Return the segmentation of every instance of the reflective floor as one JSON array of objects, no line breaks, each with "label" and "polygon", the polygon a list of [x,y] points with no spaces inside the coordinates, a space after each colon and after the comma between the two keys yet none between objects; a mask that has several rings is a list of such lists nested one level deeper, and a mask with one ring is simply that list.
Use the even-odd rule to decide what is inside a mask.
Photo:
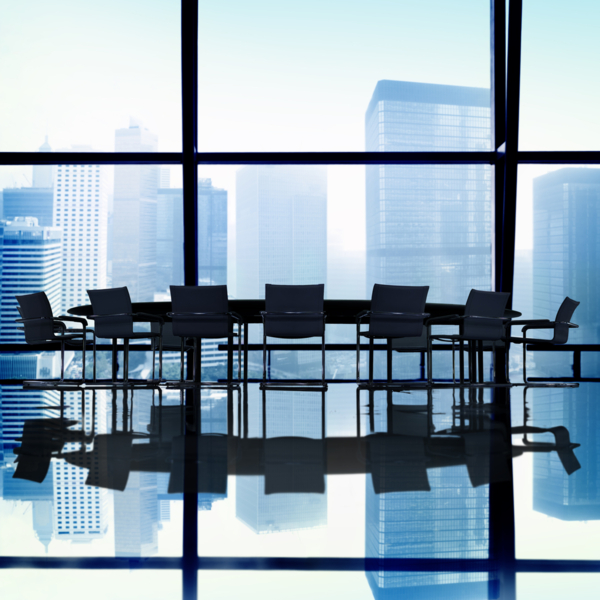
[{"label": "reflective floor", "polygon": [[327,392],[262,390],[254,383],[240,389],[35,390],[3,385],[0,496],[0,592],[2,598],[151,598],[467,598],[562,598],[577,590],[576,598],[597,598],[600,564],[600,416],[594,383],[583,383],[577,388],[525,386],[468,389],[449,387],[395,391],[358,389],[354,383],[331,383]]}]

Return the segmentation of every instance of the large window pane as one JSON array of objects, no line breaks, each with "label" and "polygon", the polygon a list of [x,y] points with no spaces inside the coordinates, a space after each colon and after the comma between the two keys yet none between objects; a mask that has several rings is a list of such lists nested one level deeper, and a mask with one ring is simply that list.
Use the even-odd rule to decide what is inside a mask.
[{"label": "large window pane", "polygon": [[[3,467],[0,471],[2,496],[0,500],[0,556],[102,556],[141,559],[156,556],[181,556],[183,518],[182,495],[169,493],[169,474],[164,465],[171,462],[171,444],[162,444],[160,421],[181,413],[179,392],[164,393],[159,407],[158,390],[137,390],[135,394],[103,390],[60,393],[56,390],[20,389],[16,386],[0,386],[0,415],[3,426],[0,432],[0,457]],[[26,455],[34,445],[39,455]],[[61,454],[50,459],[52,450]],[[38,466],[34,473],[32,461]]]},{"label": "large window pane", "polygon": [[3,0],[0,28],[0,79],[3,91],[0,98],[0,151],[35,151],[48,135],[49,146],[54,150],[77,151],[82,144],[98,151],[132,150],[115,145],[114,129],[127,124],[130,115],[143,122],[158,136],[158,146],[161,151],[179,151],[181,147],[181,94],[180,3],[176,0],[149,3],[141,0],[94,2],[75,0],[59,0],[55,2],[36,0],[14,3]]},{"label": "large window pane", "polygon": [[[169,284],[183,284],[182,230],[183,226],[181,176],[181,168],[150,165],[50,165],[52,166],[0,167],[0,182],[2,198],[0,228],[2,232],[0,249],[2,276],[0,343],[23,342],[24,337],[14,319],[18,318],[16,295],[45,291],[56,317],[75,306],[89,303],[87,289],[128,286],[133,302],[165,299],[169,297]],[[141,132],[134,128],[119,131],[139,137]]]},{"label": "large window pane", "polygon": [[600,120],[597,109],[600,92],[598,79],[589,74],[595,72],[600,56],[600,49],[596,42],[597,23],[600,18],[600,4],[586,0],[576,0],[570,3],[567,11],[562,3],[543,0],[524,0],[523,6],[520,122],[520,150],[599,150]]},{"label": "large window pane", "polygon": [[[446,139],[416,149],[442,150],[489,150],[489,136],[485,132],[489,117],[489,2],[483,0],[452,3],[441,0],[429,0],[417,3],[363,2],[296,2],[276,3],[266,0],[249,4],[239,0],[218,3],[201,0],[199,22],[199,149],[203,151],[347,151],[415,149],[404,147],[411,137],[434,132]],[[367,123],[367,142],[362,134]],[[393,138],[383,142],[382,135]]]}]

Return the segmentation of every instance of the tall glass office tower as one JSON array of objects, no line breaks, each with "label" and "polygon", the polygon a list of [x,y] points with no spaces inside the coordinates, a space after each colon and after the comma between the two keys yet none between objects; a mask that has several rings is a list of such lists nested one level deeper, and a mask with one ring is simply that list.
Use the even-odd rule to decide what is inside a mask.
[{"label": "tall glass office tower", "polygon": [[[113,287],[128,286],[132,301],[152,301],[156,290],[155,283],[157,265],[156,252],[157,228],[157,195],[159,176],[159,168],[154,165],[116,165],[114,177],[113,239],[112,281]],[[131,119],[129,128],[117,129],[115,135],[115,152],[157,152],[157,136],[144,127],[136,119]]]},{"label": "tall glass office tower", "polygon": [[292,166],[247,166],[239,170],[236,177],[237,279],[237,297],[242,298],[264,298],[265,284],[289,284],[296,285],[325,283],[327,266],[327,172],[325,167],[296,165]]},{"label": "tall glass office tower", "polygon": [[[397,285],[430,285],[429,301],[462,303],[471,288],[490,290],[492,280],[492,220],[491,169],[485,165],[367,165],[366,173],[367,293],[377,283]],[[384,80],[378,82],[366,113],[365,128],[367,151],[472,151],[490,149],[490,93],[488,89]]]}]

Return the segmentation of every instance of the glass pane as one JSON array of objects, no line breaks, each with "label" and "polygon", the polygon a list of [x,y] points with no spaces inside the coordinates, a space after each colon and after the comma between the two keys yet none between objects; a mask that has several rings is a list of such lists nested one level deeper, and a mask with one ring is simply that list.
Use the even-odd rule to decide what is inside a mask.
[{"label": "glass pane", "polygon": [[153,147],[141,151],[175,151],[181,151],[181,30],[180,1],[149,3],[138,0],[123,2],[108,0],[101,5],[75,0],[61,0],[51,3],[40,0],[29,0],[13,5],[5,2],[0,32],[3,43],[0,53],[0,78],[3,91],[0,106],[2,136],[0,142],[0,151],[80,151],[82,146],[99,151],[135,150],[121,147],[115,129],[126,126],[131,114],[137,124],[144,123],[155,134]]},{"label": "glass pane", "polygon": [[417,573],[392,571],[364,572],[264,571],[260,572],[242,571],[199,571],[198,598],[234,598],[242,594],[249,600],[260,600],[264,598],[287,598],[291,600],[300,600],[310,596],[317,598],[329,598],[333,595],[350,600],[370,600],[382,598],[413,598],[432,599],[441,597],[466,599],[473,598],[480,600],[498,598],[496,581],[488,581],[488,573],[465,573],[449,572],[439,573],[421,572]]},{"label": "glass pane", "polygon": [[[547,319],[554,320],[561,304],[567,296],[581,303],[575,311],[571,320],[580,327],[569,331],[568,343],[599,344],[600,318],[596,309],[598,289],[596,272],[600,259],[600,247],[597,234],[599,218],[598,203],[600,196],[600,168],[585,166],[525,165],[519,168],[516,251],[513,307],[523,313],[523,318]],[[527,364],[538,369],[537,374],[571,376],[573,371],[556,370],[561,363],[554,353],[538,352],[527,359]],[[583,353],[586,355],[584,376],[596,377],[600,367],[596,353]],[[529,331],[528,337],[545,338],[552,337],[553,330]],[[512,368],[518,368],[520,352],[514,352]],[[520,335],[520,331],[513,331],[513,335]]]},{"label": "glass pane", "polygon": [[597,79],[588,75],[596,69],[600,53],[596,41],[596,24],[600,16],[600,5],[586,0],[576,0],[569,4],[569,10],[565,10],[561,3],[538,0],[526,0],[523,4],[521,79],[520,106],[520,131],[519,144],[521,150],[599,150],[600,121],[597,111],[597,106],[600,95]]},{"label": "glass pane", "polygon": [[[358,166],[287,166],[201,167],[199,172],[206,189],[211,190],[213,211],[223,210],[225,191],[227,200],[227,280],[230,296],[241,298],[263,298],[265,284],[307,284],[326,283],[326,298],[346,299],[370,297],[373,283],[431,286],[427,301],[464,303],[470,288],[491,290],[491,236],[492,232],[491,167],[483,165],[436,166],[368,165],[365,170]],[[221,231],[215,225],[215,237]]]},{"label": "glass pane", "polygon": [[[182,230],[183,226],[181,168],[140,165],[101,166],[97,165],[52,165],[27,167],[0,167],[1,210],[0,231],[0,267],[2,275],[0,326],[0,343],[24,343],[24,335],[15,321],[19,316],[15,296],[44,291],[48,298],[55,317],[76,306],[89,304],[87,289],[127,286],[133,302],[169,299],[169,284],[183,284]],[[132,128],[132,136],[139,140],[139,130]]]},{"label": "glass pane", "polygon": [[290,2],[276,6],[269,0],[248,4],[238,0],[224,4],[200,1],[199,72],[199,150],[204,151],[349,151],[378,150],[489,150],[490,73],[489,64],[489,2],[484,0],[450,3],[440,0],[411,3],[390,3],[383,0],[366,3],[328,2]]},{"label": "glass pane", "polygon": [[523,449],[522,456],[513,461],[515,510],[516,556],[523,559],[600,560],[600,550],[595,542],[600,532],[600,494],[598,490],[598,450],[597,431],[600,421],[600,414],[597,404],[597,384],[582,383],[579,389],[550,388],[528,389],[525,403],[519,402],[518,395],[513,394],[512,418],[513,426],[523,423],[546,431],[513,435],[513,443]]},{"label": "glass pane", "polygon": [[1,386],[0,390],[3,457],[0,515],[0,556],[108,556],[140,559],[155,556],[180,556],[182,551],[183,510],[181,497],[168,493],[171,446],[161,445],[160,432],[156,424],[159,404],[169,415],[180,410],[179,392],[159,394],[159,390],[137,390],[133,393],[112,392],[105,390],[70,392]]},{"label": "glass pane", "polygon": [[[380,392],[357,394],[355,385],[333,383],[326,393],[270,390],[262,393],[251,383],[238,437],[230,438],[227,485],[199,495],[199,555],[204,556],[333,556],[378,558],[487,558],[489,554],[489,466],[485,468],[485,459],[477,465],[465,454],[462,439],[447,439],[448,434],[459,436],[452,390],[435,390],[430,408],[426,390],[403,394]],[[437,578],[415,576],[396,586],[428,585]],[[461,456],[460,460],[447,462],[442,457]],[[210,404],[203,399],[203,419]],[[468,577],[447,583],[472,581]],[[482,400],[489,402],[491,397],[486,393]]]},{"label": "glass pane", "polygon": [[597,573],[518,573],[516,578],[517,586],[517,598],[521,599],[542,600],[558,600],[575,593],[578,599],[585,600],[592,600],[597,597],[600,578]]},{"label": "glass pane", "polygon": [[84,593],[88,600],[104,600],[107,596],[120,597],[124,595],[130,600],[162,600],[166,598],[181,599],[182,589],[182,579],[180,571],[170,570],[111,570],[39,569],[3,569],[0,591],[4,597],[14,600],[26,600],[33,597],[55,600],[77,600]]}]

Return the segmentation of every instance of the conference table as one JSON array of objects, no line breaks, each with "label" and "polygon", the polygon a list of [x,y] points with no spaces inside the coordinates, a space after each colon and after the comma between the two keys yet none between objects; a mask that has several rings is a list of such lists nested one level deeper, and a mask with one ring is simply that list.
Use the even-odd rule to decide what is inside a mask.
[{"label": "conference table", "polygon": [[[261,311],[265,311],[265,299],[229,299],[229,310],[238,313],[243,320],[244,336],[244,380],[247,380],[248,356],[248,351],[262,349],[262,345],[248,345],[249,324],[262,324]],[[371,301],[358,299],[325,299],[324,304],[324,310],[327,324],[356,324],[356,315],[362,311],[370,310]],[[156,302],[132,302],[132,309],[134,313],[145,313],[162,316],[167,324],[171,319],[166,315],[172,311],[171,301],[158,301]],[[423,338],[408,338],[404,340],[394,340],[394,344],[375,344],[375,350],[387,350],[389,363],[392,350],[402,351],[423,352]],[[432,318],[456,315],[460,316],[464,315],[465,305],[445,303],[426,303],[425,310]],[[69,313],[77,316],[88,317],[93,314],[91,305],[83,305],[68,309]],[[326,344],[324,348],[328,351],[349,351],[356,350],[356,344]],[[517,318],[521,316],[520,312],[507,308],[504,313],[504,318]],[[296,345],[277,344],[276,348],[280,350],[301,349]],[[302,347],[303,350],[320,350],[322,346],[314,344],[308,344]],[[368,350],[368,344],[361,344],[361,350]],[[463,356],[461,352],[461,369],[463,362]],[[233,364],[229,359],[228,364]],[[230,346],[229,352],[233,352]],[[115,360],[117,355],[113,354]]]}]

